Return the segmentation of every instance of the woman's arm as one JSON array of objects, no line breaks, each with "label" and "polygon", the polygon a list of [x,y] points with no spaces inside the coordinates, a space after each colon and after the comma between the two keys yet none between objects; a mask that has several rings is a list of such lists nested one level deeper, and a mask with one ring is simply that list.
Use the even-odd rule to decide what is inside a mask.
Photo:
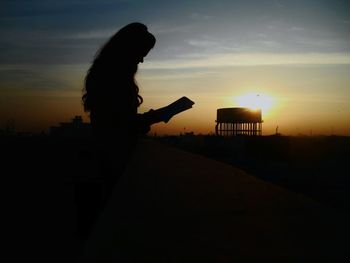
[{"label": "woman's arm", "polygon": [[146,133],[150,130],[150,126],[153,124],[157,123],[162,122],[162,121],[166,123],[175,115],[183,111],[190,109],[194,103],[194,102],[189,99],[186,97],[181,97],[181,98],[165,107],[160,108],[156,110],[151,109],[151,110],[145,113],[141,114],[137,114],[137,122],[138,130],[142,131],[142,133]]}]

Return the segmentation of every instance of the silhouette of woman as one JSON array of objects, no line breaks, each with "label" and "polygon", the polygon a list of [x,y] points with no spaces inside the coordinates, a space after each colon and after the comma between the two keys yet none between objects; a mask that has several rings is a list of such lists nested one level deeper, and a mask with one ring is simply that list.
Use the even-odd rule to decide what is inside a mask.
[{"label": "silhouette of woman", "polygon": [[139,135],[147,133],[150,129],[150,125],[155,122],[151,118],[151,112],[143,114],[138,114],[137,109],[144,100],[139,94],[139,89],[135,80],[135,75],[138,68],[138,63],[142,63],[143,59],[154,46],[156,41],[155,37],[150,33],[145,25],[140,23],[131,23],[122,28],[114,35],[110,39],[97,54],[86,76],[85,81],[84,93],[82,97],[85,112],[90,112],[90,118],[93,131],[93,135],[98,145],[103,148],[99,150],[113,150],[105,153],[112,154],[115,159],[115,153],[120,153],[122,158],[128,157],[135,145]]},{"label": "silhouette of woman", "polygon": [[92,64],[87,73],[84,86],[82,100],[85,112],[89,113],[91,123],[93,132],[94,143],[97,154],[99,169],[98,173],[102,174],[105,185],[104,194],[105,192],[104,202],[108,199],[113,189],[114,184],[123,172],[133,150],[136,145],[139,136],[147,133],[150,129],[150,125],[158,121],[152,114],[152,110],[146,113],[142,114],[137,113],[137,109],[144,100],[139,94],[139,89],[135,79],[138,67],[138,63],[142,63],[144,58],[154,46],[156,41],[155,37],[149,32],[147,27],[143,24],[135,22],[127,25],[114,34],[96,54]]},{"label": "silhouette of woman", "polygon": [[156,41],[154,36],[148,32],[147,27],[140,23],[131,23],[122,28],[113,36],[109,40],[97,54],[87,74],[85,81],[85,92],[82,98],[85,111],[90,113],[90,117],[94,135],[99,139],[106,139],[113,140],[120,134],[134,139],[137,134],[148,132],[150,123],[144,115],[137,114],[137,109],[143,101],[142,97],[139,94],[139,89],[135,80],[135,75],[137,71],[138,65],[154,46]]}]

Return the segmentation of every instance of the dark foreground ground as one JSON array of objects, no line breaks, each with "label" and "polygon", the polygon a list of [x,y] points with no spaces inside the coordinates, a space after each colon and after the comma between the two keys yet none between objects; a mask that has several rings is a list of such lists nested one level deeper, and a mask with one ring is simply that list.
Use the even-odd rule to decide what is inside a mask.
[{"label": "dark foreground ground", "polygon": [[348,166],[350,158],[350,137],[338,136],[306,136],[302,137],[278,136],[244,137],[235,137],[227,138],[215,136],[190,136],[177,136],[159,137],[158,140],[171,146],[227,163],[242,169],[252,175],[264,180],[291,190],[300,193],[304,194],[324,204],[350,213],[350,175]]},{"label": "dark foreground ground", "polygon": [[[345,168],[349,151],[347,138],[332,138],[309,140],[301,140],[292,138],[262,138],[258,141],[225,141],[221,138],[168,138],[159,143],[154,139],[147,139],[140,144],[125,175],[121,179],[107,208],[97,222],[91,236],[87,239],[80,231],[96,205],[95,198],[98,181],[85,140],[54,139],[46,137],[34,138],[3,138],[1,142],[4,206],[6,251],[14,262],[18,258],[47,262],[76,262],[78,258],[83,262],[293,262],[349,262],[348,241],[350,235],[347,186],[348,178]],[[224,162],[236,162],[237,167],[244,168],[256,176],[250,175]],[[196,151],[202,155],[212,155],[210,159],[190,152]],[[281,188],[267,181],[286,186]],[[320,193],[322,189],[326,190],[324,198]],[[283,188],[296,189],[290,191]]]}]

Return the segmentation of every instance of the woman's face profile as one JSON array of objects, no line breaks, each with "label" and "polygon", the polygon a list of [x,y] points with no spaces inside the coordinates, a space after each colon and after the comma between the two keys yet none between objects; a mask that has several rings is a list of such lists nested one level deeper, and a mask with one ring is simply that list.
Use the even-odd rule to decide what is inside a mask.
[{"label": "woman's face profile", "polygon": [[140,49],[138,53],[137,51],[136,58],[135,56],[136,62],[137,64],[142,63],[144,62],[144,58],[146,57],[150,50],[151,49],[141,49],[141,51]]}]

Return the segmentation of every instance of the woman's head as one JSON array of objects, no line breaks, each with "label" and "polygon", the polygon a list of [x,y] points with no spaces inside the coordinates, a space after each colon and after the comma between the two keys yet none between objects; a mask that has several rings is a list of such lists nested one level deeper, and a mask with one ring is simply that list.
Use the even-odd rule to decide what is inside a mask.
[{"label": "woman's head", "polygon": [[135,22],[125,26],[119,30],[116,34],[112,36],[109,40],[103,47],[97,55],[96,59],[116,60],[114,62],[128,63],[132,64],[136,63],[136,66],[139,62],[143,62],[143,59],[154,46],[156,41],[155,37],[150,33],[145,25],[141,23]]},{"label": "woman's head", "polygon": [[137,68],[138,63],[143,62],[143,59],[154,46],[156,41],[155,37],[150,33],[145,25],[137,22],[135,22],[125,26],[115,33],[97,53],[85,79],[85,85],[82,98],[85,111],[90,111],[94,108],[98,107],[97,96],[101,99],[102,97],[117,93],[122,91],[115,89],[115,82],[120,83],[119,88],[129,89],[135,94],[138,106],[142,103],[143,99],[138,93],[139,90],[134,78]]}]

